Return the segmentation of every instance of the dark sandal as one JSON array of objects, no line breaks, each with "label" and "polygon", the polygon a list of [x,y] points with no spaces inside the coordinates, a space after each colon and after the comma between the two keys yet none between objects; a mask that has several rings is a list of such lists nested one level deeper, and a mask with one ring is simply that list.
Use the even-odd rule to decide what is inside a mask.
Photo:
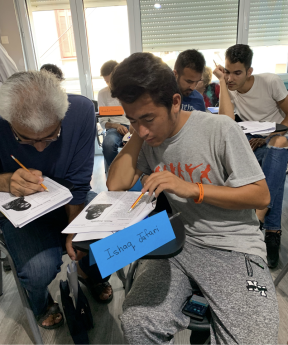
[{"label": "dark sandal", "polygon": [[[36,316],[37,324],[41,327],[48,330],[55,329],[61,327],[64,323],[64,319],[63,314],[60,309],[58,303],[54,302],[54,304],[44,313],[40,315]],[[60,314],[62,318],[60,322],[54,324],[49,326],[42,325],[43,321],[45,321],[50,315],[54,315],[56,314]]]},{"label": "dark sandal", "polygon": [[[86,286],[96,301],[103,304],[107,304],[111,302],[113,298],[113,291],[112,287],[109,282],[107,282],[96,284],[92,282],[91,281],[89,277],[85,279],[78,275],[78,280]],[[111,287],[112,292],[108,299],[104,300],[101,299],[100,296],[107,287]]]}]

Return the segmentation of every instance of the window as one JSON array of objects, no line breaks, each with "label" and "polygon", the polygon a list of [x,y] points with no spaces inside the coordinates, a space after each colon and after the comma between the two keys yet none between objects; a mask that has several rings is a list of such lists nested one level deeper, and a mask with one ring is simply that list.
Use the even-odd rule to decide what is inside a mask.
[{"label": "window", "polygon": [[56,21],[57,30],[60,47],[61,57],[64,58],[76,58],[76,53],[72,23],[71,13],[70,10],[54,10]]},{"label": "window", "polygon": [[100,7],[95,1],[84,0],[85,15],[88,40],[88,44],[92,76],[94,96],[94,99],[98,99],[98,91],[107,86],[100,74],[100,68],[107,60],[115,60],[119,62],[130,55],[129,32],[126,0],[113,1],[113,6],[106,0],[106,6],[103,6],[103,1]]},{"label": "window", "polygon": [[67,93],[81,94],[78,68],[71,14],[69,1],[65,0],[61,1],[47,1],[31,0],[27,2],[29,12],[29,16],[37,59],[38,69],[44,64],[50,63],[56,65],[62,69],[65,79],[62,84]]},{"label": "window", "polygon": [[160,57],[172,68],[180,52],[187,49],[197,49],[201,51],[205,57],[207,66],[214,68],[213,58],[218,63],[223,64],[225,50],[230,46],[236,44],[237,36],[238,4],[238,0],[217,1],[213,0],[190,0],[178,2],[173,0],[161,0],[153,2],[148,0],[140,0],[143,51],[151,52]]},{"label": "window", "polygon": [[287,72],[288,48],[288,23],[287,19],[288,15],[288,0],[250,0],[250,15],[249,28],[248,43],[253,50],[254,54],[253,61],[254,74],[266,72],[282,74]]}]

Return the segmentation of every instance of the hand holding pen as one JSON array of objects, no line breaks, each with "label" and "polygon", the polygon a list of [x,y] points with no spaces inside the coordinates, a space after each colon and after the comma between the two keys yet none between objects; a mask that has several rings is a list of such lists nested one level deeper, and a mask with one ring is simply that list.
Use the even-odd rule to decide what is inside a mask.
[{"label": "hand holding pen", "polygon": [[[38,170],[29,169],[29,170],[18,161],[17,163],[23,168],[17,170],[13,173],[9,182],[9,189],[10,193],[16,196],[25,196],[33,194],[39,192],[48,191],[47,187],[42,183],[44,180],[42,176],[42,172]],[[16,161],[15,157],[11,157],[15,160]]]}]

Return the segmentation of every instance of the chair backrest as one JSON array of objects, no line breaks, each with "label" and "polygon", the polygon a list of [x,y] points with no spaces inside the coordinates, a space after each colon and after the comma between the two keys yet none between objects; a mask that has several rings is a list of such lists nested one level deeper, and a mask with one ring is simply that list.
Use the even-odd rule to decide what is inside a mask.
[{"label": "chair backrest", "polygon": [[98,101],[94,100],[92,100],[93,104],[94,104],[95,112],[98,112]]}]

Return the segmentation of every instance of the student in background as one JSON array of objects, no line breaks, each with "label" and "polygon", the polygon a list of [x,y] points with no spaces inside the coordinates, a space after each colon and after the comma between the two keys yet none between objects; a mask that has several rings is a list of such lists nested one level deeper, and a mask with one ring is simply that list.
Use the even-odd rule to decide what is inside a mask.
[{"label": "student in background", "polygon": [[43,70],[45,70],[51,73],[52,73],[61,81],[65,80],[62,70],[56,65],[52,64],[45,64],[41,66],[40,71]]},{"label": "student in background", "polygon": [[201,81],[199,81],[196,87],[196,90],[203,96],[206,108],[210,107],[214,107],[218,105],[219,103],[219,99],[220,87],[218,83],[211,83],[212,77],[212,68],[205,66]]},{"label": "student in background", "polygon": [[[118,153],[118,149],[122,144],[122,140],[124,136],[128,133],[130,123],[124,114],[123,116],[116,116],[104,117],[100,118],[100,123],[103,129],[106,128],[106,135],[104,138],[102,146],[104,158],[107,164],[108,168]],[[103,64],[101,68],[101,75],[105,81],[108,86],[98,92],[98,107],[105,106],[122,106],[117,99],[111,97],[110,86],[110,81],[111,75],[114,69],[118,64],[116,61],[110,60]]]},{"label": "student in background", "polygon": [[192,294],[192,286],[198,285],[210,306],[212,315],[211,328],[211,344],[277,344],[279,316],[274,285],[266,263],[266,248],[254,209],[266,207],[270,199],[265,177],[240,127],[225,116],[220,117],[198,111],[188,112],[181,110],[181,96],[171,69],[159,58],[149,53],[135,53],[121,63],[112,75],[111,86],[112,96],[119,99],[135,131],[131,139],[115,159],[110,168],[107,183],[109,190],[127,190],[142,176],[143,192],[155,193],[156,198],[163,190],[174,213],[181,211],[180,217],[186,229],[186,241],[182,252],[170,259],[144,260],[137,274],[131,290],[125,300],[121,317],[124,334],[129,344],[172,344],[175,332],[188,328],[190,318],[181,312],[186,301]]},{"label": "student in background", "polygon": [[186,111],[199,110],[205,112],[206,110],[204,102],[203,97],[196,89],[197,83],[201,81],[202,75],[205,65],[205,61],[204,57],[201,53],[194,49],[184,51],[179,54],[175,63],[174,70],[174,74],[176,78],[178,86],[182,95],[182,110]]},{"label": "student in background", "polygon": [[[80,95],[67,95],[54,75],[45,71],[15,73],[1,85],[0,102],[0,192],[9,192],[18,197],[44,191],[40,184],[43,180],[43,175],[62,178],[72,183],[74,187],[71,192],[73,197],[69,204],[48,213],[24,226],[20,229],[14,227],[12,223],[4,217],[0,218],[0,227],[17,270],[20,283],[27,290],[31,307],[37,319],[38,325],[47,329],[58,328],[63,322],[63,316],[58,305],[52,298],[48,291],[47,287],[60,271],[62,263],[62,245],[66,246],[67,252],[71,259],[77,259],[72,244],[73,233],[67,236],[61,234],[62,230],[83,210],[84,206],[97,195],[90,190],[91,176],[93,172],[95,139],[95,113],[94,106],[90,100]],[[89,256],[84,256],[77,263],[79,278],[90,290],[95,299],[103,304],[112,300],[113,292],[107,278],[102,279],[97,265],[89,266]],[[31,172],[24,171],[11,157],[12,153],[30,168]]]},{"label": "student in background", "polygon": [[[225,69],[221,66],[216,67],[214,74],[219,78],[221,90],[219,114],[224,114],[235,120],[234,109],[234,105],[237,109],[237,113],[243,121],[269,121],[274,122],[288,126],[288,99],[286,87],[280,77],[274,74],[265,73],[252,76],[253,69],[252,64],[253,53],[248,45],[238,44],[227,49],[225,56]],[[288,142],[283,133],[272,133],[268,136],[246,134],[247,138],[256,157],[264,172],[271,196],[271,200],[267,208],[255,211],[265,230],[265,240],[267,248],[268,262],[269,267],[273,268],[277,266],[279,258],[279,253],[281,234],[281,221],[282,207],[288,157]]]}]

